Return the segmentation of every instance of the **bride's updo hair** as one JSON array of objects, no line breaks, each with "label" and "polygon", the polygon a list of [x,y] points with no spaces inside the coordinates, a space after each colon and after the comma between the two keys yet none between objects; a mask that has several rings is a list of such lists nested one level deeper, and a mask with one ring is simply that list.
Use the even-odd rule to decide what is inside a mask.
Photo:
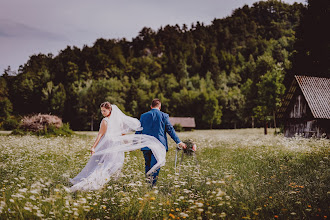
[{"label": "bride's updo hair", "polygon": [[100,108],[103,107],[109,110],[110,110],[111,113],[112,107],[110,102],[103,102],[100,106]]}]

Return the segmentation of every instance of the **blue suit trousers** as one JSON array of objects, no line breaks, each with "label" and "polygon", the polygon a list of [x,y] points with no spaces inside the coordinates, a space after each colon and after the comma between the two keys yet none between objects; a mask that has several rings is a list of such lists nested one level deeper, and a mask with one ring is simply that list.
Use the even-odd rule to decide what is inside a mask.
[{"label": "blue suit trousers", "polygon": [[[147,173],[157,162],[157,161],[153,154],[151,150],[142,150],[145,160],[145,173]],[[147,177],[153,187],[156,183],[158,178],[158,173],[159,175],[160,168],[159,168],[149,176],[147,176]]]}]

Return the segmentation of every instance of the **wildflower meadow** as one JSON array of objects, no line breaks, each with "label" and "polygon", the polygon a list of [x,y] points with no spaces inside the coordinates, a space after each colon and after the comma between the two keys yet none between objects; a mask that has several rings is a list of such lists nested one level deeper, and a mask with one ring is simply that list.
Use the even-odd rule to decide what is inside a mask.
[{"label": "wildflower meadow", "polygon": [[[181,140],[192,139],[197,143],[196,157],[184,156],[181,165],[175,169],[176,144],[171,141],[165,166],[161,168],[159,179],[156,187],[150,188],[145,179],[143,154],[139,151],[127,152],[120,179],[112,180],[99,191],[81,192],[71,192],[69,179],[79,173],[90,157],[89,150],[95,139],[97,132],[78,132],[70,137],[15,136],[7,134],[0,135],[0,219],[222,219],[325,219],[329,217],[330,178],[329,139],[307,139],[299,137],[286,138],[281,135],[263,135],[262,129],[242,129],[238,130],[200,130],[178,133]],[[182,155],[179,150],[178,155],[179,163]]]}]

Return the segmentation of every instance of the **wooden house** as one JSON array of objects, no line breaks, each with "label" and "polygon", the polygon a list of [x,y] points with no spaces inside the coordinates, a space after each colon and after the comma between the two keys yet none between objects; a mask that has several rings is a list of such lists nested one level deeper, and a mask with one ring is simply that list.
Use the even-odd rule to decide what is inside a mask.
[{"label": "wooden house", "polygon": [[277,118],[284,124],[284,135],[287,137],[292,137],[297,134],[306,137],[325,137],[330,138],[330,78],[324,78],[304,76],[295,76],[295,78],[283,99],[277,115]]},{"label": "wooden house", "polygon": [[180,126],[184,128],[187,130],[192,129],[196,127],[195,120],[193,117],[169,117],[170,123],[174,126],[176,124],[182,125]]}]

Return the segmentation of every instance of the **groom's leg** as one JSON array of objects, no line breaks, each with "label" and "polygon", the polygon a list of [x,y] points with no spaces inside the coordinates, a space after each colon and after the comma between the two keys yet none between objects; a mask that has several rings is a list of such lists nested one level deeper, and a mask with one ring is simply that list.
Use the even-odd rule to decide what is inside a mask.
[{"label": "groom's leg", "polygon": [[151,150],[145,150],[144,152],[143,150],[143,154],[145,159],[145,171],[147,182],[148,183],[152,185],[153,185],[153,178],[155,178],[151,175],[148,175],[147,177],[147,172],[151,169],[152,165],[151,166],[152,154]]},{"label": "groom's leg", "polygon": [[145,173],[146,173],[150,170],[152,166],[151,165],[151,158],[152,154],[150,150],[144,150],[142,151],[145,159]]},{"label": "groom's leg", "polygon": [[[160,169],[159,167],[154,173],[153,171],[152,178],[152,185],[153,187],[156,183],[157,182]],[[157,162],[157,161],[153,154],[151,152],[151,157],[150,168],[154,166]]]}]

